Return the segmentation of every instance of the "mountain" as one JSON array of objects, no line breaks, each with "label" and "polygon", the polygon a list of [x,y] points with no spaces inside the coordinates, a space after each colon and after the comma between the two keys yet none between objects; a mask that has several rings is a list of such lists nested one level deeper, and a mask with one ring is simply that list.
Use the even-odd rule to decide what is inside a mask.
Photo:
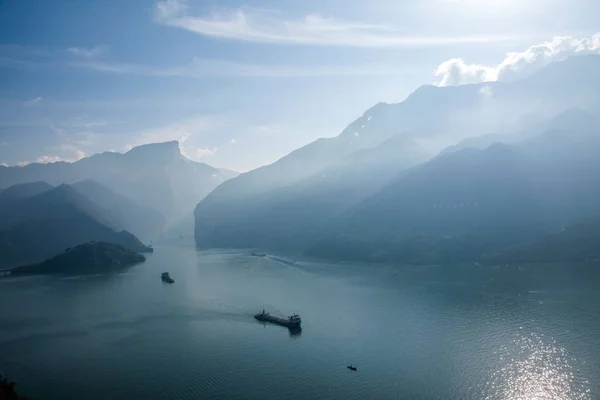
[{"label": "mountain", "polygon": [[[74,208],[110,228],[115,230],[121,228],[120,221],[113,215],[108,210],[104,209],[77,192],[70,185],[62,184],[60,186],[33,196],[21,198],[16,197],[13,201],[5,203],[0,212],[0,229],[12,226],[28,220],[33,220],[45,217],[51,215],[54,217],[60,217],[63,211],[70,211],[65,209],[65,205]],[[10,187],[7,191],[11,191]]]},{"label": "mountain", "polygon": [[30,182],[14,185],[4,190],[0,193],[3,197],[15,199],[20,198],[24,198],[32,196],[51,190],[53,186],[45,182],[39,181],[37,182]]},{"label": "mountain", "polygon": [[0,265],[4,267],[39,261],[62,252],[66,248],[90,241],[104,241],[120,245],[136,252],[152,251],[131,234],[119,228],[119,221],[107,211],[86,198],[67,185],[63,184],[57,187],[33,196],[4,203],[0,209]]},{"label": "mountain", "polygon": [[596,156],[600,150],[600,132],[548,131],[543,134],[521,144],[511,145],[495,144],[484,150],[470,148],[439,156],[392,181],[387,187],[347,212],[332,225],[325,239],[316,244],[307,253],[311,255],[331,258],[414,262],[419,263],[465,261],[472,260],[484,253],[529,242],[545,232],[558,229],[578,219],[600,214],[600,159]]},{"label": "mountain", "polygon": [[53,186],[45,182],[29,182],[26,183],[15,185],[1,191],[0,192],[0,217],[2,214],[2,207],[7,204],[14,202],[16,200],[28,197],[45,192],[51,190]]},{"label": "mountain", "polygon": [[502,251],[485,254],[481,261],[486,264],[529,263],[548,263],[563,262],[567,263],[582,262],[600,262],[600,217],[596,216],[571,224],[559,232],[549,234],[531,243],[512,248]]},{"label": "mountain", "polygon": [[45,181],[52,185],[69,184],[91,179],[142,206],[159,211],[165,218],[167,222],[175,221],[192,212],[195,206],[202,198],[234,173],[219,170],[202,163],[194,162],[182,156],[177,141],[151,144],[136,147],[124,154],[108,152],[88,157],[73,163],[60,162],[45,164],[31,164],[21,167],[0,167],[0,188],[26,182]]},{"label": "mountain", "polygon": [[92,180],[86,180],[74,183],[71,187],[76,191],[95,203],[107,210],[120,221],[120,227],[131,232],[140,238],[148,240],[159,235],[165,229],[165,218],[157,211],[137,204],[131,200],[114,192],[106,187]]},{"label": "mountain", "polygon": [[600,130],[600,117],[591,113],[578,108],[570,108],[548,119],[535,120],[535,123],[530,124],[527,129],[518,130],[499,133],[488,134],[465,139],[454,145],[448,147],[440,153],[443,154],[468,148],[484,149],[496,143],[513,144],[519,143],[538,136],[548,130],[562,130],[587,131]]},{"label": "mountain", "polygon": [[145,257],[142,255],[117,245],[103,242],[89,242],[67,249],[62,253],[39,263],[15,268],[11,271],[11,275],[38,274],[54,274],[103,272],[111,268],[120,268],[140,263],[145,261]]},{"label": "mountain", "polygon": [[336,163],[290,185],[273,189],[262,194],[224,200],[218,196],[221,188],[217,189],[198,205],[195,212],[196,224],[195,236],[198,244],[207,247],[250,247],[299,249],[322,227],[345,210],[357,204],[366,197],[380,189],[385,183],[404,169],[415,165],[428,159],[431,155],[413,140],[402,136],[393,137],[376,147],[357,151]]},{"label": "mountain", "polygon": [[[248,247],[267,244],[278,247],[303,240],[337,215],[361,200],[360,196],[370,196],[388,179],[425,160],[403,161],[409,152],[397,151],[395,146],[386,147],[387,141],[404,140],[420,143],[455,143],[459,140],[480,135],[485,132],[496,132],[508,124],[526,120],[532,115],[552,116],[575,107],[594,112],[600,110],[600,90],[591,83],[600,82],[600,56],[580,56],[556,63],[523,80],[509,83],[496,82],[450,87],[422,86],[399,104],[377,104],[348,126],[336,137],[319,139],[293,152],[274,163],[240,175],[223,183],[199,203],[195,210],[196,226],[195,232],[197,244],[201,246]],[[367,172],[360,184],[359,173],[366,169],[356,160],[349,162],[363,151],[378,151],[390,150],[397,165],[386,169],[385,164],[390,158],[383,157],[380,170],[383,174]],[[377,170],[378,156],[373,156],[368,172]]]}]

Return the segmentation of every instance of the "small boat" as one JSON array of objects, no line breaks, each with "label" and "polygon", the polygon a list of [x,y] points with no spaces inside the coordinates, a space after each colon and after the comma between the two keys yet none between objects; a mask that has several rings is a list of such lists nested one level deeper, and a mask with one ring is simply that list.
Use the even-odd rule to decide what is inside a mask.
[{"label": "small boat", "polygon": [[170,284],[174,283],[174,281],[170,276],[168,272],[164,272],[161,274],[161,278],[163,282],[170,283]]},{"label": "small boat", "polygon": [[357,368],[351,365],[350,365],[348,366],[347,367],[347,368],[353,371],[357,371]]},{"label": "small boat", "polygon": [[261,257],[266,257],[267,254],[266,253],[262,253],[252,252],[251,254],[252,256]]}]

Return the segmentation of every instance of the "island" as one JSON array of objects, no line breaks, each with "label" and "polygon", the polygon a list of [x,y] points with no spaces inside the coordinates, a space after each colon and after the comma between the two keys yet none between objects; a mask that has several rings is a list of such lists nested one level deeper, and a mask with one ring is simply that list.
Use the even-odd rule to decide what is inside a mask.
[{"label": "island", "polygon": [[18,267],[10,270],[10,275],[41,274],[58,274],[103,272],[109,269],[130,266],[143,262],[147,259],[143,255],[127,249],[118,245],[105,242],[97,242],[93,241],[70,248],[66,249],[63,253],[39,263]]}]

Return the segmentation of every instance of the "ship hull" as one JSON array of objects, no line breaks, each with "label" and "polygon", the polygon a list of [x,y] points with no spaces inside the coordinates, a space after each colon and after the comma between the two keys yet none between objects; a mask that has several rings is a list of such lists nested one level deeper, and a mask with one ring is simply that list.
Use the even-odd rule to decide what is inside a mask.
[{"label": "ship hull", "polygon": [[262,322],[266,322],[271,323],[289,328],[290,329],[300,329],[300,322],[290,322],[289,319],[286,319],[275,317],[268,315],[262,315],[258,314],[260,315],[255,315],[255,319],[256,319]]}]

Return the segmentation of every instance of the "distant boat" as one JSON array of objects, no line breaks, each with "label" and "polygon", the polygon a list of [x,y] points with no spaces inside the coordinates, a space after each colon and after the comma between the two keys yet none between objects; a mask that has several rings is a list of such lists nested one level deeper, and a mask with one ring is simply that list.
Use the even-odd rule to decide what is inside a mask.
[{"label": "distant boat", "polygon": [[350,365],[348,366],[347,367],[347,368],[353,371],[357,371],[357,368],[351,365]]},{"label": "distant boat", "polygon": [[168,272],[164,272],[161,274],[161,278],[163,282],[170,283],[170,284],[174,283],[174,281],[170,276]]},{"label": "distant boat", "polygon": [[262,253],[252,252],[251,254],[252,256],[261,257],[266,257],[267,255],[266,253]]}]

